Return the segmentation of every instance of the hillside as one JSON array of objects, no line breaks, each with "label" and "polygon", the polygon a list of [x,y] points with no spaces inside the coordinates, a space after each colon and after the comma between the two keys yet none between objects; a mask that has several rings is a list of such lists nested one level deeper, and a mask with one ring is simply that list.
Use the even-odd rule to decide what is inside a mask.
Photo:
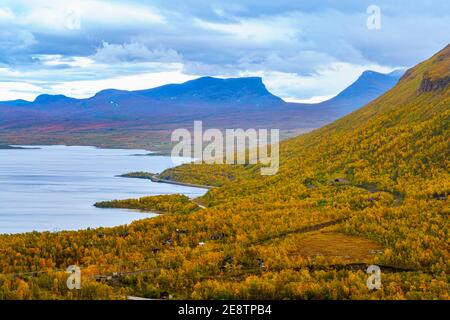
[{"label": "hillside", "polygon": [[21,100],[0,102],[0,142],[4,144],[67,144],[142,148],[166,151],[170,149],[170,134],[176,128],[191,128],[195,120],[203,120],[205,127],[223,128],[238,127],[248,128],[253,127],[279,128],[282,132],[283,137],[292,136],[299,132],[310,131],[360,107],[392,87],[394,83],[392,76],[369,72],[367,76],[363,76],[334,99],[315,105],[287,103],[269,92],[260,78],[255,77],[222,79],[209,77],[203,77],[180,84],[171,84],[151,89],[132,91],[110,89],[101,91],[88,99],[75,99],[60,95],[40,95],[32,102]]},{"label": "hillside", "polygon": [[[448,142],[444,139],[430,149],[429,142],[445,137],[448,130],[449,99],[448,94],[448,83],[434,90],[424,91],[423,87],[433,70],[440,70],[441,74],[433,81],[440,82],[448,77],[450,70],[448,54],[449,48],[447,47],[431,59],[420,64],[406,73],[396,87],[363,108],[322,128],[286,141],[281,146],[281,161],[285,162],[280,169],[298,167],[298,160],[314,168],[316,172],[320,169],[322,175],[345,175],[353,179],[360,177],[353,172],[366,166],[370,169],[370,181],[363,182],[376,182],[392,186],[397,180],[402,178],[403,171],[399,172],[403,167],[412,164],[418,169],[421,161],[430,164],[438,164],[442,170],[448,167]],[[167,170],[161,176],[186,180],[201,180],[203,172],[214,170],[223,171],[230,166],[212,166],[187,165]],[[245,169],[239,166],[233,166],[233,178],[239,178],[238,171],[243,173],[247,181],[250,173],[255,179],[259,178],[257,167],[249,166]],[[379,163],[378,156],[389,157],[390,162]],[[377,168],[383,165],[390,168]],[[222,171],[222,177],[227,175]]]},{"label": "hillside", "polygon": [[[207,207],[188,214],[174,213],[136,222],[127,227],[56,233],[34,233],[0,237],[0,296],[11,298],[122,298],[127,294],[157,298],[170,296],[174,298],[209,299],[239,298],[247,299],[450,299],[449,273],[450,267],[448,218],[449,212],[450,168],[450,95],[449,78],[450,45],[433,57],[409,70],[393,89],[361,109],[322,128],[283,142],[281,146],[281,166],[277,175],[262,177],[255,166],[228,167],[205,165],[189,165],[166,171],[166,176],[176,173],[176,179],[198,183],[208,181],[211,175],[226,177],[219,188],[212,189],[197,202]],[[64,287],[65,267],[72,264],[82,265],[83,285],[79,294],[70,292]],[[381,290],[368,290],[366,268],[371,264],[380,265],[382,273]],[[38,270],[46,272],[33,275],[16,274]],[[97,275],[112,275],[109,279]],[[154,200],[151,205],[160,207]]]}]

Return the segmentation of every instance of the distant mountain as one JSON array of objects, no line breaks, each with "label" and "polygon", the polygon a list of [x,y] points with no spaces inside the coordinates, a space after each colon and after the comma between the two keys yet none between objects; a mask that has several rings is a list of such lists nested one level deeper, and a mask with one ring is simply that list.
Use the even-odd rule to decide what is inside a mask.
[{"label": "distant mountain", "polygon": [[341,116],[342,116],[360,108],[369,102],[377,98],[395,86],[404,73],[402,70],[396,70],[387,74],[380,73],[373,71],[364,71],[356,81],[336,96],[331,99],[318,104],[319,107],[325,107],[334,109]]},{"label": "distant mountain", "polygon": [[[0,105],[15,106],[28,106],[43,107],[51,105],[64,106],[71,105],[94,106],[100,103],[106,106],[113,106],[123,105],[148,102],[164,102],[176,104],[190,104],[194,103],[199,104],[240,105],[257,106],[279,104],[285,103],[282,99],[269,92],[260,77],[231,78],[225,79],[210,77],[203,77],[180,84],[171,84],[149,89],[133,91],[110,89],[102,90],[89,99],[76,99],[61,95],[54,95],[44,94],[40,95],[32,102],[22,100],[2,101]],[[373,71],[365,71],[355,82],[332,99],[317,104],[317,106],[330,106],[348,113],[376,98],[394,86],[402,76],[403,72],[397,71],[388,74],[384,74]]]},{"label": "distant mountain", "polygon": [[0,105],[15,106],[25,106],[31,103],[32,102],[21,99],[18,99],[16,100],[0,101]]},{"label": "distant mountain", "polygon": [[89,106],[91,103],[94,107],[97,103],[106,102],[106,105],[118,106],[114,103],[120,101],[122,105],[129,103],[134,104],[135,101],[149,100],[146,102],[152,102],[156,101],[161,102],[190,104],[195,103],[199,104],[240,105],[244,104],[253,106],[270,105],[284,102],[282,99],[272,94],[267,90],[260,77],[252,77],[223,79],[210,77],[203,77],[180,84],[170,84],[150,89],[133,91],[110,89],[102,90],[90,98],[84,99],[78,99],[72,98],[62,95],[54,95],[44,94],[40,95],[32,102],[21,100],[6,101],[0,102],[0,105],[17,106],[28,106],[45,107],[51,105],[68,106],[66,105],[76,106],[78,105]]},{"label": "distant mountain", "polygon": [[155,142],[167,141],[174,127],[191,127],[194,120],[203,120],[205,126],[220,128],[248,127],[265,127],[278,128],[287,136],[317,128],[362,106],[394,86],[400,74],[382,74],[371,71],[367,71],[354,83],[334,98],[318,104],[306,104],[288,103],[268,91],[260,77],[252,77],[223,79],[210,77],[203,77],[179,84],[170,84],[150,89],[133,91],[110,89],[102,90],[90,98],[82,99],[71,98],[63,95],[40,94],[33,102],[18,100],[0,102],[0,142],[5,144],[44,143],[86,144],[116,146],[148,147],[149,142],[153,148]]},{"label": "distant mountain", "polygon": [[237,78],[223,79],[208,77],[203,77],[180,84],[171,84],[152,89],[137,91],[135,93],[159,100],[167,100],[183,102],[200,101],[205,101],[217,103],[249,103],[258,105],[265,104],[282,103],[282,99],[272,94],[267,90],[260,77]]},{"label": "distant mountain", "polygon": [[71,103],[76,103],[78,99],[68,97],[64,95],[56,95],[42,94],[38,96],[37,96],[35,100],[34,99],[33,104],[38,105],[44,106],[45,105],[59,105]]}]

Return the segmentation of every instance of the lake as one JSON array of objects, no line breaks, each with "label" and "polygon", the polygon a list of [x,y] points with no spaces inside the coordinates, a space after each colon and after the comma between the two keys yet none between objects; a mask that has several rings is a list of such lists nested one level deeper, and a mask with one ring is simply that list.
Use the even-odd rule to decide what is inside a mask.
[{"label": "lake", "polygon": [[[162,156],[145,156],[150,152],[143,150],[103,149],[91,147],[73,146],[20,146],[40,149],[8,149],[0,150],[0,233],[17,233],[35,231],[47,231],[76,230],[103,226],[107,227],[127,224],[135,220],[155,216],[155,214],[138,212],[130,210],[97,208],[92,205],[96,202],[108,200],[134,198],[150,195],[181,193],[191,197],[198,197],[207,191],[203,189],[160,183],[155,183],[148,180],[117,177],[117,175],[134,171],[144,171],[158,173],[174,165],[170,157]],[[177,158],[176,163],[189,160]]]}]

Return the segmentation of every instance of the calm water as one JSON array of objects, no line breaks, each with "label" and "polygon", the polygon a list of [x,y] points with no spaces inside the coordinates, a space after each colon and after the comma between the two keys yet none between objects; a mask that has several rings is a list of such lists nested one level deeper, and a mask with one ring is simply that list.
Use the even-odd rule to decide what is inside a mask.
[{"label": "calm water", "polygon": [[13,233],[35,231],[51,231],[84,229],[88,227],[113,226],[129,223],[134,220],[154,216],[153,214],[117,209],[102,209],[93,207],[94,202],[107,200],[133,198],[150,195],[181,193],[194,197],[204,194],[206,190],[152,182],[147,180],[115,177],[117,175],[133,171],[145,171],[157,173],[174,165],[169,157],[157,156],[136,156],[136,154],[145,154],[149,152],[142,150],[101,149],[91,147],[45,146],[32,146],[42,148],[35,150],[0,150],[0,233]]}]

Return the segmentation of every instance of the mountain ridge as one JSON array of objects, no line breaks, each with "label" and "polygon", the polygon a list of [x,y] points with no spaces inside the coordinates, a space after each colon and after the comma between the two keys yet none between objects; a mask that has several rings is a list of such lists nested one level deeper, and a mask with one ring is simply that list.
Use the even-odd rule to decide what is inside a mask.
[{"label": "mountain ridge", "polygon": [[353,83],[331,99],[322,102],[317,105],[319,107],[333,107],[338,110],[340,117],[355,110],[380,96],[396,85],[399,80],[403,75],[403,71],[398,69],[386,74],[377,72],[371,70],[367,70],[362,73],[354,83]]},{"label": "mountain ridge", "polygon": [[[164,151],[169,147],[170,132],[178,127],[191,128],[194,120],[203,120],[205,127],[222,129],[232,127],[248,128],[253,127],[278,128],[284,137],[311,130],[330,122],[343,115],[355,110],[375,97],[392,84],[391,77],[381,75],[382,80],[374,86],[388,78],[389,84],[378,90],[364,90],[364,85],[357,85],[359,80],[354,83],[359,89],[354,91],[355,97],[338,97],[319,104],[299,104],[286,102],[269,92],[260,77],[232,78],[225,79],[210,77],[203,77],[180,84],[171,84],[149,89],[132,91],[113,89],[101,90],[91,97],[83,99],[77,99],[61,95],[40,95],[32,102],[16,101],[0,103],[0,142],[7,144],[75,144],[118,147],[143,148]],[[375,77],[379,73],[370,73],[371,77]],[[165,150],[160,150],[163,142]]]},{"label": "mountain ridge", "polygon": [[[101,96],[133,95],[134,94],[160,99],[169,97],[172,98],[177,94],[195,94],[195,92],[189,92],[189,90],[215,89],[221,84],[227,84],[231,85],[230,90],[243,88],[247,90],[242,93],[247,93],[255,95],[267,96],[277,101],[284,101],[283,99],[271,93],[266,87],[261,77],[218,78],[209,76],[204,76],[181,83],[177,84],[171,83],[153,88],[137,90],[127,90],[111,88],[101,90],[90,97],[78,99],[61,94],[40,94],[32,101],[20,99],[4,101],[0,101],[0,105],[22,105],[35,103],[60,102],[65,100],[74,102],[77,101],[86,101]],[[394,81],[403,74],[396,74],[397,70],[386,74],[370,70],[366,70],[348,87],[333,97],[328,100],[316,104],[319,105],[331,101],[344,95],[350,95],[347,91],[356,85],[363,86],[359,82],[368,77],[368,75],[380,78],[390,78]],[[392,83],[386,84],[382,83],[383,87],[376,89],[378,94],[383,92]],[[218,96],[213,100],[219,100],[223,96]],[[235,97],[239,97],[239,93]]]}]

